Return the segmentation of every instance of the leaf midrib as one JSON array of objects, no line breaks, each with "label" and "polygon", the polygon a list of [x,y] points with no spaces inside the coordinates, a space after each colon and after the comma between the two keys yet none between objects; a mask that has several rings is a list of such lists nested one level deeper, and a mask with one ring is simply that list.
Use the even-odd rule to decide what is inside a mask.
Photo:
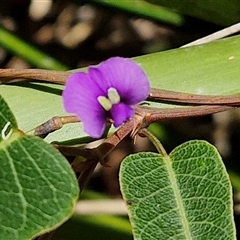
[{"label": "leaf midrib", "polygon": [[163,159],[166,165],[166,167],[172,187],[176,202],[177,207],[179,211],[180,219],[182,223],[183,229],[185,234],[185,238],[189,240],[192,239],[188,220],[185,213],[185,210],[181,195],[178,187],[177,180],[175,173],[172,168],[172,162],[170,157],[168,156],[164,156]]}]

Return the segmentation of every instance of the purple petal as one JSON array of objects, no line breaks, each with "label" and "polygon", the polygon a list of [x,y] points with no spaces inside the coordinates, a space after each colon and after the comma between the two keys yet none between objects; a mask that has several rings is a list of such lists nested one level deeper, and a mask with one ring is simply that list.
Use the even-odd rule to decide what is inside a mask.
[{"label": "purple petal", "polygon": [[94,138],[99,138],[103,133],[105,129],[106,124],[105,117],[105,112],[98,102],[96,96],[103,95],[102,91],[95,82],[90,79],[88,74],[80,72],[71,75],[68,80],[66,84],[65,88],[63,92],[63,101],[64,107],[67,112],[76,114],[80,118],[83,123],[84,131]]},{"label": "purple petal", "polygon": [[146,75],[140,67],[133,61],[129,59],[125,58],[117,57],[113,57],[103,62],[97,67],[89,67],[89,74],[92,79],[97,82],[102,91],[106,92],[108,88],[113,87],[117,90],[121,97],[121,101],[129,105],[134,105],[146,99],[150,91],[150,87],[148,79]]},{"label": "purple petal", "polygon": [[113,125],[116,127],[120,126],[121,125],[127,120],[134,114],[134,110],[129,106],[123,103],[118,103],[120,104],[114,104],[111,110],[111,118],[113,119],[114,123]]}]

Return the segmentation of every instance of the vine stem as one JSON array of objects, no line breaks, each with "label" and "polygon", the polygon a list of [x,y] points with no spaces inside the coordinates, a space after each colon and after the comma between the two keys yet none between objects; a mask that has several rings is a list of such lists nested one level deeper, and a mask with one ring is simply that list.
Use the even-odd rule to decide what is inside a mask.
[{"label": "vine stem", "polygon": [[161,143],[150,131],[145,128],[144,128],[140,130],[139,133],[140,136],[144,136],[148,138],[148,139],[155,147],[159,153],[163,157],[168,156],[167,152],[166,151]]},{"label": "vine stem", "polygon": [[166,109],[162,109],[143,107],[138,107],[135,109],[139,112],[137,113],[144,115],[143,127],[145,127],[154,122],[162,120],[174,119],[178,118],[191,117],[203,116],[206,115],[225,111],[230,110],[235,108],[237,108],[232,106],[218,105],[213,105],[209,106],[201,105],[201,106],[177,108],[176,109],[172,108]]},{"label": "vine stem", "polygon": [[[194,104],[217,105],[215,104],[224,105],[240,105],[240,95],[232,96],[227,96],[219,95],[221,96],[209,95],[202,95],[183,93],[167,90],[151,88],[149,93],[148,100],[152,101],[171,102]],[[27,69],[23,70],[13,69],[0,69],[0,83],[9,83],[19,81],[23,81],[23,79],[34,79],[40,81],[45,81],[59,84],[64,85],[67,79],[71,74],[71,72],[59,71],[48,70],[38,69]]]},{"label": "vine stem", "polygon": [[23,81],[23,79],[35,80],[51,82],[51,83],[55,83],[64,85],[67,79],[71,74],[71,72],[61,71],[50,70],[36,69],[26,69],[22,70],[14,69],[0,69],[0,83],[7,83]]},{"label": "vine stem", "polygon": [[240,95],[230,95],[232,96],[224,95],[202,95],[194,94],[184,93],[173,91],[165,90],[161,89],[151,88],[148,99],[151,100],[157,101],[174,102],[179,103],[194,104],[198,105],[202,104],[207,105],[240,105]]}]

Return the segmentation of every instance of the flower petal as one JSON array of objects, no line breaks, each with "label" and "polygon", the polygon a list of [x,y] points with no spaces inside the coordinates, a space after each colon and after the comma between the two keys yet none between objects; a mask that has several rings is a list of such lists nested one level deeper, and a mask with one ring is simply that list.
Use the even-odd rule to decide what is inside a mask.
[{"label": "flower petal", "polygon": [[113,106],[111,110],[111,118],[113,119],[114,123],[113,125],[116,127],[120,126],[121,125],[127,120],[134,114],[134,110],[129,106],[123,103],[119,103],[114,105]]},{"label": "flower petal", "polygon": [[103,62],[97,67],[89,67],[89,74],[92,79],[96,81],[100,88],[105,92],[111,87],[115,88],[118,92],[121,97],[121,101],[129,105],[134,105],[146,99],[150,91],[150,87],[148,79],[146,75],[142,69],[133,61],[127,58],[117,57],[113,57]]},{"label": "flower petal", "polygon": [[104,94],[101,89],[99,89],[98,85],[90,78],[88,74],[82,72],[78,72],[71,75],[68,80],[66,84],[65,88],[63,92],[63,101],[64,107],[67,112],[76,114],[80,118],[83,123],[84,131],[91,136],[95,138],[99,138],[103,133],[105,129],[106,124],[105,117],[105,112],[97,100],[97,96]]}]

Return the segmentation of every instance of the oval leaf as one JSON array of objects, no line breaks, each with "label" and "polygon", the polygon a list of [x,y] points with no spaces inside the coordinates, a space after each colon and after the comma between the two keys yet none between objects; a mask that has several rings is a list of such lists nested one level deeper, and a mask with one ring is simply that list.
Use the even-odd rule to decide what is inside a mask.
[{"label": "oval leaf", "polygon": [[25,135],[17,129],[17,125],[13,115],[0,95],[0,125],[1,129],[0,148],[0,163],[1,161],[0,173],[0,239],[22,240],[31,239],[35,236],[39,235],[56,227],[68,219],[71,215],[79,194],[78,184],[75,175],[66,159],[54,148],[39,138]]},{"label": "oval leaf", "polygon": [[169,155],[163,157],[156,153],[139,153],[128,156],[122,163],[120,171],[120,180],[122,195],[128,206],[129,213],[135,239],[141,240],[170,239],[184,240],[197,239],[226,240],[235,239],[235,232],[233,218],[233,214],[232,195],[230,182],[220,156],[215,147],[204,141],[189,141],[179,146]]}]

